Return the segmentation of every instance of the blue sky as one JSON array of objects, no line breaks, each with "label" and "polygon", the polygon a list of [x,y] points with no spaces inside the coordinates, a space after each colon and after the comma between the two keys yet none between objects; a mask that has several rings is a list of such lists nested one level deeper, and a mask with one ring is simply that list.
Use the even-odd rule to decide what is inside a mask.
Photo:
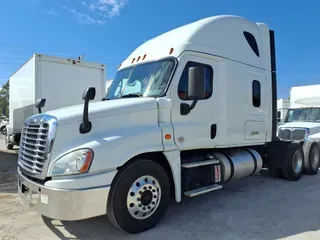
[{"label": "blue sky", "polygon": [[85,52],[85,59],[89,61],[101,62],[107,65],[107,79],[113,79],[117,66],[137,47],[143,42],[164,32],[187,23],[206,17],[219,14],[233,14],[243,16],[253,21],[266,23],[275,30],[276,38],[278,81],[278,97],[287,97],[291,85],[320,84],[320,64],[318,58],[320,54],[320,1],[316,0],[301,1],[295,0],[214,0],[119,0],[9,0],[1,2],[0,15],[0,86],[9,78],[10,74],[14,71],[35,52],[66,57],[75,57]]}]

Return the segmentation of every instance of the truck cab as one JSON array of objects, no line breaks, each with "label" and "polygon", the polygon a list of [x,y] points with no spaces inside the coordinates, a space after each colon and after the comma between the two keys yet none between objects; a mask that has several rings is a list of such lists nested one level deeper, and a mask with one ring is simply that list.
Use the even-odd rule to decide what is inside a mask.
[{"label": "truck cab", "polygon": [[[277,106],[274,32],[265,24],[252,22],[239,16],[213,16],[179,27],[145,42],[130,54],[121,64],[103,101],[91,103],[95,96],[95,88],[87,88],[82,95],[84,104],[59,109],[32,116],[25,121],[24,133],[30,141],[20,145],[18,164],[19,194],[22,200],[31,205],[42,215],[62,220],[77,220],[106,214],[114,225],[127,232],[138,233],[152,228],[161,220],[170,201],[181,202],[182,196],[193,197],[221,189],[226,182],[251,176],[259,172],[263,166],[282,174],[284,178],[293,181],[299,180],[303,172],[304,157],[301,145],[279,140],[277,136]],[[35,193],[36,199],[32,200],[30,192]]]}]

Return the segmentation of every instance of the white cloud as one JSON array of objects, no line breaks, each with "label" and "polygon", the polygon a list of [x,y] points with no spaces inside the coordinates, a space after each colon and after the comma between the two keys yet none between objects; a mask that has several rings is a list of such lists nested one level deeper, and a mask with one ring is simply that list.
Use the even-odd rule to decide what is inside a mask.
[{"label": "white cloud", "polygon": [[52,9],[51,9],[47,11],[47,14],[54,15],[58,15],[60,14],[56,11]]},{"label": "white cloud", "polygon": [[128,4],[128,0],[79,0],[78,2],[81,6],[83,11],[79,11],[74,8],[69,10],[73,15],[78,21],[78,22],[88,24],[101,24],[105,23],[107,19],[110,19],[120,14],[120,10],[127,4]]},{"label": "white cloud", "polygon": [[[127,4],[128,4],[129,0],[70,0],[65,0],[64,4],[60,7],[68,11],[79,23],[90,24],[96,24],[100,25],[106,22],[107,20],[119,15],[122,8]],[[56,9],[51,8],[47,8],[46,13],[52,15],[58,15],[61,13]],[[43,2],[43,0],[28,0],[30,4],[39,4]]]},{"label": "white cloud", "polygon": [[94,11],[99,12],[108,17],[109,18],[119,15],[121,8],[123,8],[128,2],[128,0],[94,0],[90,2],[89,6],[90,10]]},{"label": "white cloud", "polygon": [[104,22],[103,20],[95,19],[94,19],[87,14],[81,13],[75,10],[76,9],[71,9],[70,11],[77,20],[79,23],[90,24],[103,24]]}]

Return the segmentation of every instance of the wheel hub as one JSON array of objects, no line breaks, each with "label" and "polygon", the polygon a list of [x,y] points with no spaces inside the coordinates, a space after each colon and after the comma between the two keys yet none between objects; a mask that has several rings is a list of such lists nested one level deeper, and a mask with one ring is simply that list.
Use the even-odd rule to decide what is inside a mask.
[{"label": "wheel hub", "polygon": [[149,190],[148,190],[144,192],[143,193],[141,196],[141,202],[143,206],[147,206],[151,204],[153,197],[153,195],[151,191]]},{"label": "wheel hub", "polygon": [[298,151],[294,153],[293,160],[293,169],[295,173],[299,173],[300,172],[302,168],[303,158],[300,152],[298,152]]},{"label": "wheel hub", "polygon": [[160,201],[161,195],[161,190],[160,186],[158,182],[154,177],[150,176],[143,176],[138,179],[133,183],[128,192],[127,199],[127,207],[129,212],[134,218],[139,219],[144,219],[150,217],[155,211],[158,207]]}]

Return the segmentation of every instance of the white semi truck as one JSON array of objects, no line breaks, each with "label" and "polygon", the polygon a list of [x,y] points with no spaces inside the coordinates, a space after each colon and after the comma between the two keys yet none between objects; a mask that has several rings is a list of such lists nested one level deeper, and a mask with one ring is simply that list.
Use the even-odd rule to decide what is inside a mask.
[{"label": "white semi truck", "polygon": [[320,84],[318,85],[295,86],[290,89],[290,106],[285,117],[278,130],[278,137],[284,141],[292,141],[298,143],[303,147],[305,158],[304,167],[306,172],[315,174],[318,172],[319,164],[320,149],[319,145],[320,141]]},{"label": "white semi truck", "polygon": [[101,100],[105,94],[105,65],[100,63],[95,63],[45,55],[36,53],[15,72],[11,76],[9,82],[10,83],[9,94],[9,124],[7,125],[6,144],[7,149],[12,149],[15,145],[19,145],[22,130],[25,119],[39,112],[36,104],[38,99],[45,99],[44,105],[42,111],[46,111],[74,105],[82,103],[79,97],[87,87],[93,87],[97,88],[97,97],[95,101]]},{"label": "white semi truck", "polygon": [[[165,33],[142,44],[121,64],[105,98],[102,102],[89,103],[95,96],[95,88],[87,88],[83,95],[84,104],[55,110],[32,116],[25,121],[22,137],[28,136],[28,141],[20,143],[18,177],[19,194],[22,200],[33,207],[41,214],[50,218],[71,221],[107,214],[114,225],[130,233],[138,233],[154,227],[163,217],[170,201],[181,202],[182,196],[193,197],[220,189],[229,181],[248,177],[258,173],[264,165],[274,173],[281,173],[283,177],[291,181],[298,181],[303,174],[304,156],[301,145],[286,141],[280,141],[277,137],[277,89],[274,33],[265,23],[256,23],[237,16],[213,16],[186,25]],[[32,158],[24,157],[28,150]]]}]

